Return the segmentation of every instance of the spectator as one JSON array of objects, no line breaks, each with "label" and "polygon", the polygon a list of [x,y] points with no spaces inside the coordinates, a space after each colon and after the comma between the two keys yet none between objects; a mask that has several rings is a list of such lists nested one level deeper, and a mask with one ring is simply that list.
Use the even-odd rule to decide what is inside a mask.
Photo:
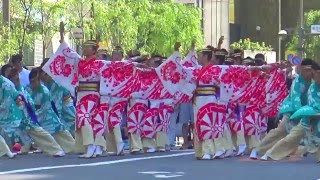
[{"label": "spectator", "polygon": [[12,65],[8,64],[7,64],[1,67],[1,75],[5,77],[8,77],[13,67]]},{"label": "spectator", "polygon": [[10,60],[11,65],[16,69],[19,71],[19,76],[21,83],[22,86],[25,87],[29,85],[30,84],[29,77],[30,71],[24,68],[23,65],[23,59],[21,55],[15,54],[17,55],[12,55],[11,59]]}]

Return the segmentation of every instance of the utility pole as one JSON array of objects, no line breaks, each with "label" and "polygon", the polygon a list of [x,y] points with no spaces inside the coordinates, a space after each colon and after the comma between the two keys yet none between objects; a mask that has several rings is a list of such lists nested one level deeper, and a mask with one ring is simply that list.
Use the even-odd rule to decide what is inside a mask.
[{"label": "utility pole", "polygon": [[4,24],[9,25],[10,25],[10,18],[9,14],[10,10],[9,8],[10,0],[2,0],[2,8],[3,16],[2,20]]},{"label": "utility pole", "polygon": [[300,58],[303,58],[303,42],[305,34],[304,31],[304,0],[300,0],[300,21],[299,26],[300,24],[299,31],[298,48],[298,54]]},{"label": "utility pole", "polygon": [[[278,3],[278,16],[279,20],[278,18],[279,24],[278,22],[279,27],[277,28],[279,28],[278,32],[280,32],[282,29],[282,16],[281,18],[282,14],[282,0],[279,0]],[[278,41],[278,60],[280,63],[282,56],[282,37],[279,36]]]}]

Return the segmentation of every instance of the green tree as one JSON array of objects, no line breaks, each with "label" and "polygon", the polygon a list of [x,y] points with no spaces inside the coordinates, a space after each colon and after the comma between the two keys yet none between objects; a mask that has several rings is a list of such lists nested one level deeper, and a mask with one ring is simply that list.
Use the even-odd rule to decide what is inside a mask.
[{"label": "green tree", "polygon": [[203,38],[201,30],[201,13],[199,9],[192,6],[188,6],[181,4],[177,4],[172,1],[162,1],[160,2],[148,0],[111,0],[106,4],[101,2],[96,8],[95,24],[98,32],[106,32],[101,36],[101,38],[110,42],[112,46],[121,45],[125,50],[138,49],[142,52],[149,53],[155,53],[163,55],[168,55],[172,52],[172,48],[175,42],[178,41],[182,42],[183,46],[182,51],[187,51],[193,39],[197,41],[198,45],[203,46]]},{"label": "green tree", "polygon": [[40,18],[37,22],[38,32],[41,36],[43,44],[43,51],[42,49],[43,58],[47,57],[46,54],[48,47],[51,45],[53,36],[58,32],[59,32],[59,23],[62,18],[65,11],[61,3],[62,2],[54,2],[40,0],[35,6],[35,11],[39,14]]},{"label": "green tree", "polygon": [[[0,63],[3,64],[10,54],[21,52],[24,49],[33,49],[35,39],[41,37],[43,42],[43,52],[44,56],[54,34],[59,32],[59,21],[64,20],[66,32],[70,31],[72,28],[79,27],[83,29],[85,33],[84,39],[96,39],[109,42],[110,49],[113,47],[119,45],[123,47],[125,51],[137,49],[144,53],[156,53],[162,55],[170,55],[175,42],[179,40],[182,44],[182,53],[188,52],[192,40],[196,40],[198,46],[203,46],[204,42],[201,27],[201,12],[198,8],[175,3],[171,0],[160,1],[158,0],[63,0],[53,3],[42,0],[11,0],[10,8],[11,12],[11,26],[8,27],[0,23]],[[81,41],[75,41],[80,45]]]},{"label": "green tree", "polygon": [[25,46],[31,46],[32,43],[36,34],[37,34],[37,26],[35,21],[36,13],[34,10],[34,7],[37,2],[36,0],[13,0],[10,5],[11,19],[10,29],[11,33],[10,34],[10,38],[17,42],[18,47],[14,47],[15,49],[18,48],[19,54],[22,54]]},{"label": "green tree", "polygon": [[[303,41],[303,46],[304,52],[306,57],[312,58],[318,60],[320,59],[320,50],[319,52],[320,46],[320,36],[305,36],[305,38]],[[313,25],[316,24],[320,24],[320,10],[313,10],[308,12],[306,12],[304,17],[305,19],[305,27],[310,28],[312,24]],[[296,51],[298,50],[298,35],[295,35],[287,45],[286,45],[289,50]]]},{"label": "green tree", "polygon": [[37,33],[36,24],[34,20],[35,15],[34,6],[37,1],[33,0],[12,0],[10,6],[10,15],[11,19],[10,26],[0,23],[0,61],[0,65],[6,63],[11,55],[17,53],[22,54],[24,49],[27,47],[32,47],[33,40]]},{"label": "green tree", "polygon": [[246,39],[242,39],[238,42],[236,42],[230,45],[231,49],[240,49],[244,50],[261,51],[271,51],[274,49],[270,46],[268,46],[263,42],[261,43],[257,42],[253,42],[248,38]]}]

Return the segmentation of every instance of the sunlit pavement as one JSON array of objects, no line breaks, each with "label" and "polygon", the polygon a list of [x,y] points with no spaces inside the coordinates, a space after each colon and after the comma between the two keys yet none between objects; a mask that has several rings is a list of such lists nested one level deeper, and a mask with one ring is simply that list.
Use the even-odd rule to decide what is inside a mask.
[{"label": "sunlit pavement", "polygon": [[320,178],[320,164],[316,164],[313,155],[302,159],[297,157],[293,157],[279,162],[252,160],[246,157],[236,157],[224,159],[204,161],[200,161],[195,159],[192,151],[187,150],[185,151],[176,151],[172,152],[132,155],[103,157],[92,159],[79,159],[77,155],[68,155],[62,158],[55,158],[47,156],[43,154],[20,155],[14,159],[0,158],[0,179],[13,180],[25,179],[23,180],[36,179],[68,179],[72,180],[101,179],[116,180],[137,179],[141,180],[160,179],[168,179],[205,180],[209,179],[220,180],[258,180],[270,179],[293,180],[316,180]]}]

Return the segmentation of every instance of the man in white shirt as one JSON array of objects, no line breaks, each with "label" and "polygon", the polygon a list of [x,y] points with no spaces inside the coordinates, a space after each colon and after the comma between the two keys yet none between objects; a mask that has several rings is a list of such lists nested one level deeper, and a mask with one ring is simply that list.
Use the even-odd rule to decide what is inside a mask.
[{"label": "man in white shirt", "polygon": [[10,63],[11,63],[13,67],[19,71],[19,76],[21,83],[22,86],[25,87],[30,84],[29,79],[29,77],[30,71],[24,68],[23,65],[23,59],[21,55],[15,54],[17,55],[12,55],[11,60],[10,58]]}]

